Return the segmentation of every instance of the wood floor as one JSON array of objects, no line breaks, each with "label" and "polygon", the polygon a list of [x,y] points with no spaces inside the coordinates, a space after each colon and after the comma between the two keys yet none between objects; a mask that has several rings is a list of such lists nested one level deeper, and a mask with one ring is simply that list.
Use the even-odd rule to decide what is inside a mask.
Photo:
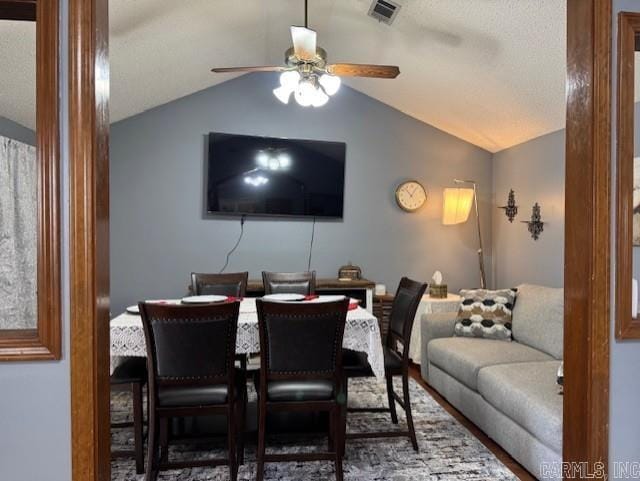
[{"label": "wood floor", "polygon": [[410,367],[410,374],[427,392],[439,404],[485,446],[509,469],[520,479],[524,481],[536,481],[536,479],[522,466],[497,444],[461,413],[436,391],[431,387],[421,378],[419,365],[412,364]]}]

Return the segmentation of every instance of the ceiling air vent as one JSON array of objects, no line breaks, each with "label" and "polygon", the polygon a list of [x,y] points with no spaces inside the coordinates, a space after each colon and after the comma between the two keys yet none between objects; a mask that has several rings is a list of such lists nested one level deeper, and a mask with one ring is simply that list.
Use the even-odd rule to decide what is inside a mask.
[{"label": "ceiling air vent", "polygon": [[385,23],[389,25],[393,22],[401,6],[398,4],[389,0],[374,0],[369,10],[368,15],[376,19],[381,22]]}]

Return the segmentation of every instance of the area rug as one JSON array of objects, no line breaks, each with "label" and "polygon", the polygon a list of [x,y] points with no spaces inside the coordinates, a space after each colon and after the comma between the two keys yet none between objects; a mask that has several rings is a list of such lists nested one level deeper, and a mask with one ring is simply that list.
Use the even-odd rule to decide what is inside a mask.
[{"label": "area rug", "polygon": [[[420,450],[417,454],[407,438],[396,438],[347,441],[344,463],[345,481],[391,481],[518,480],[516,476],[501,463],[489,450],[448,413],[415,381],[411,380],[411,395],[415,424]],[[265,480],[284,481],[330,481],[335,479],[333,463],[327,462],[308,463],[283,463],[266,465]],[[385,386],[369,379],[350,380],[349,406],[386,406]],[[400,429],[406,427],[403,410],[398,407],[399,426],[392,425],[388,413],[349,413],[348,432]],[[315,449],[326,449],[326,438],[293,438],[289,436],[277,436],[267,440],[267,452],[307,452]],[[186,469],[162,472],[158,479],[162,481],[198,481],[229,480],[228,467]],[[170,448],[171,459],[217,456],[224,454],[222,442],[216,446],[201,446],[179,445]],[[136,475],[133,459],[117,459],[112,462],[112,481],[142,481],[145,475]],[[122,393],[112,394],[112,419],[115,423],[127,420],[131,411],[130,397]],[[255,480],[255,446],[249,443],[245,452],[245,464],[240,467],[238,479],[244,481]],[[132,449],[133,435],[130,429],[119,429],[112,432],[113,449]],[[398,384],[396,392],[402,392]]]}]

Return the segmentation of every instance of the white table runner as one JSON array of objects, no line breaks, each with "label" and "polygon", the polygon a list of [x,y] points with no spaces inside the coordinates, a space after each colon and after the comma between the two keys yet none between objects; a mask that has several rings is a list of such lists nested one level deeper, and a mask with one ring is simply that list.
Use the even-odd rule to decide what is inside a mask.
[{"label": "white table runner", "polygon": [[[379,326],[376,317],[363,308],[359,307],[353,310],[348,311],[343,342],[343,347],[367,354],[368,360],[375,375],[380,380],[384,379],[384,359]],[[131,314],[125,312],[111,320],[110,326],[111,354],[112,359],[123,356],[146,357],[146,346],[142,324],[140,316]],[[236,345],[236,353],[241,354],[252,354],[260,352],[259,333],[255,299],[247,298],[241,302]]]}]

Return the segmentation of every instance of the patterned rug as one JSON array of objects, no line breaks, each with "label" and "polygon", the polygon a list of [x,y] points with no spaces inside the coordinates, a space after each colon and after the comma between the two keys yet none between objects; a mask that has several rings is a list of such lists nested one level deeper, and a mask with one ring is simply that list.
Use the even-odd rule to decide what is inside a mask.
[{"label": "patterned rug", "polygon": [[[411,395],[415,424],[420,450],[417,454],[407,438],[348,440],[344,462],[345,481],[396,481],[517,480],[516,476],[503,465],[489,450],[450,415],[415,381],[411,380]],[[292,481],[330,481],[335,479],[333,462],[315,462],[311,463],[283,463],[266,465],[265,480]],[[366,379],[349,381],[350,406],[387,406],[385,386]],[[399,426],[392,425],[388,413],[349,413],[348,432],[397,429],[404,429],[404,411],[398,407]],[[326,449],[326,438],[294,438],[289,435],[267,437],[267,452],[308,452],[315,448]],[[196,468],[162,472],[158,478],[162,481],[198,481],[229,480],[228,467],[212,468]],[[170,447],[170,459],[204,457],[224,455],[224,440],[216,446],[179,445]],[[144,475],[136,476],[133,459],[120,459],[112,461],[112,481],[143,481]],[[112,394],[112,419],[115,423],[127,420],[130,412],[130,397],[125,393]],[[255,445],[248,443],[245,453],[245,464],[239,468],[239,481],[255,480]],[[131,429],[119,429],[112,432],[113,449],[132,449],[133,435]],[[401,392],[400,386],[396,385],[397,392]],[[249,400],[256,395],[252,392]]]}]

